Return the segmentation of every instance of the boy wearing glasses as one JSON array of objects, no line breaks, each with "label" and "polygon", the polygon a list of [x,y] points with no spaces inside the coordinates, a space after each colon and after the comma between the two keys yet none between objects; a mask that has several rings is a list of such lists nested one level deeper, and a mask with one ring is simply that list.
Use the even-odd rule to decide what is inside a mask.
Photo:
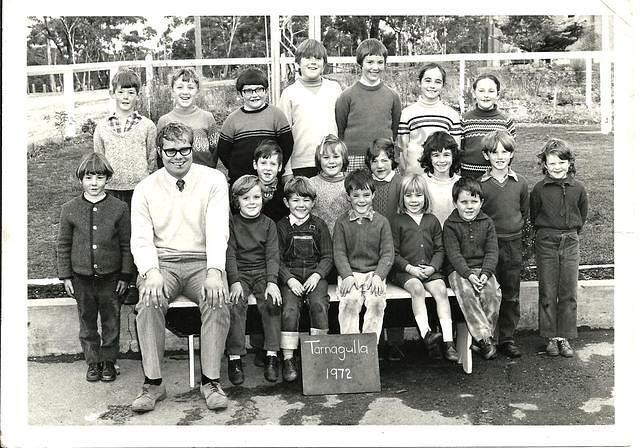
[{"label": "boy wearing glasses", "polygon": [[230,322],[228,295],[223,276],[229,231],[229,213],[228,190],[223,174],[216,169],[193,163],[193,130],[188,126],[174,122],[166,125],[158,134],[157,145],[165,166],[136,185],[132,200],[132,212],[131,251],[139,272],[137,282],[141,298],[136,307],[136,325],[145,379],[141,391],[132,404],[132,409],[137,412],[153,411],[157,402],[167,397],[166,387],[162,380],[161,366],[164,350],[165,316],[170,302],[181,294],[200,306],[201,318],[201,382],[200,391],[209,409],[222,409],[227,407],[227,397],[220,385],[220,366]]},{"label": "boy wearing glasses", "polygon": [[268,95],[268,79],[264,72],[254,67],[241,72],[236,81],[236,88],[242,99],[243,105],[228,116],[223,123],[218,144],[219,158],[227,169],[230,186],[241,176],[245,174],[255,174],[253,166],[253,156],[256,148],[262,140],[269,139],[275,140],[283,151],[282,166],[286,166],[293,150],[293,137],[291,128],[284,113],[278,108],[267,103]]}]

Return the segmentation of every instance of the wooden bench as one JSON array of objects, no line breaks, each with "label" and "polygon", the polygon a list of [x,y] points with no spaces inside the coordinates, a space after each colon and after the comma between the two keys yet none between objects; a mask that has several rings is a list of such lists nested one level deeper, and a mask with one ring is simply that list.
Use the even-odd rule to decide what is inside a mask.
[{"label": "wooden bench", "polygon": [[[199,310],[196,304],[183,296],[180,296],[170,304],[166,317],[166,327],[177,336],[188,338],[190,386],[195,388],[195,361],[194,338],[199,335],[201,323]],[[410,294],[404,289],[394,285],[388,284],[386,290],[387,299],[383,327],[387,328],[416,326],[411,306]],[[471,337],[452,290],[448,288],[448,294],[452,310],[452,317],[456,327],[456,347],[459,354],[458,363],[462,365],[463,371],[468,374],[472,373]],[[258,333],[262,331],[261,321],[256,305],[255,297],[251,295],[248,300],[249,306],[247,314],[247,334]],[[335,285],[330,285],[329,331],[332,335],[340,332],[337,318],[338,310],[338,302]],[[435,302],[427,291],[427,297],[432,299],[426,301],[431,327],[435,328],[438,322],[436,313]],[[300,332],[308,331],[309,327],[308,314],[304,306],[301,311],[300,326]]]}]

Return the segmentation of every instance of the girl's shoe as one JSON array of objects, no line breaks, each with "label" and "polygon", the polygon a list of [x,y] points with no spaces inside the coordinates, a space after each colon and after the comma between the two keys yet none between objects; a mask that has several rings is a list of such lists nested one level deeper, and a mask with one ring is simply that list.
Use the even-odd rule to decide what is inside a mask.
[{"label": "girl's shoe", "polygon": [[560,352],[559,351],[558,345],[557,341],[553,339],[549,339],[546,347],[546,351],[549,356],[558,356]]},{"label": "girl's shoe", "polygon": [[445,359],[456,362],[458,361],[459,355],[457,351],[453,342],[451,341],[446,341],[448,342],[443,342],[443,346],[442,349]]},{"label": "girl's shoe", "polygon": [[560,355],[564,357],[573,357],[574,355],[574,351],[570,345],[568,340],[566,339],[561,339],[558,343]]}]

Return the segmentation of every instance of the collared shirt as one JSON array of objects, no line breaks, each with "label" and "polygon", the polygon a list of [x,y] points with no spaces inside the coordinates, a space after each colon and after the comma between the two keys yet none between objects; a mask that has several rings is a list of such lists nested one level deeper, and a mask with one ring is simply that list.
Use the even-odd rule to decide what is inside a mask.
[{"label": "collared shirt", "polygon": [[[508,167],[507,175],[504,179],[500,180],[499,181],[496,177],[496,180],[502,183],[503,182],[509,177],[512,177],[517,183],[518,179],[518,178],[517,174],[513,171],[511,167]],[[491,168],[490,168],[480,177],[480,182],[484,182],[492,178],[493,177],[491,173]]]},{"label": "collared shirt", "polygon": [[307,222],[310,216],[310,214],[308,214],[305,218],[301,219],[296,218],[294,215],[290,214],[289,217],[289,221],[292,226],[294,225],[299,226],[303,225],[306,221]]},{"label": "collared shirt", "polygon": [[362,222],[362,218],[365,218],[372,222],[373,219],[374,212],[371,208],[366,214],[362,215],[358,215],[353,209],[350,209],[348,213],[349,219],[351,221],[355,221]]},{"label": "collared shirt", "polygon": [[381,179],[374,177],[374,181],[375,180],[379,182],[387,182],[387,183],[391,181],[396,173],[397,170],[391,170],[391,171],[385,178]]},{"label": "collared shirt", "polygon": [[130,130],[138,123],[142,120],[142,116],[135,110],[132,114],[128,115],[123,128],[120,121],[115,112],[108,118],[108,122],[110,126],[116,133],[121,134],[126,132]]}]

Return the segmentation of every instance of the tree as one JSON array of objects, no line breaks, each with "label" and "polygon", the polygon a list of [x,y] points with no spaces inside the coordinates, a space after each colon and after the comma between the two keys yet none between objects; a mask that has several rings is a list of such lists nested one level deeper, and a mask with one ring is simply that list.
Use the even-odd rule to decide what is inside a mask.
[{"label": "tree", "polygon": [[567,47],[574,43],[581,37],[584,27],[584,22],[578,21],[572,18],[568,18],[564,20],[556,20],[551,16],[509,16],[504,20],[495,22],[498,29],[504,34],[497,39],[528,52],[538,52],[565,51]]}]

